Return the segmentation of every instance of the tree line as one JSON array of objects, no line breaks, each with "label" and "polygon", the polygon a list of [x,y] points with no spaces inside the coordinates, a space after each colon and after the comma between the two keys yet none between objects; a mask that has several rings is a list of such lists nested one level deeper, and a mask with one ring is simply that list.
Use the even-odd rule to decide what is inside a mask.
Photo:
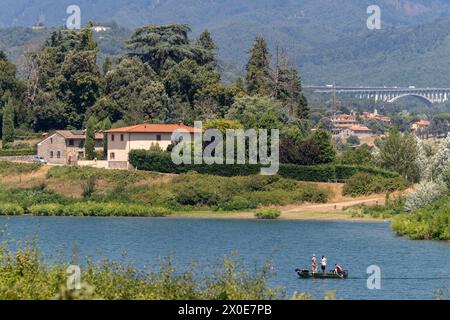
[{"label": "tree line", "polygon": [[[296,68],[291,65],[283,51],[279,49],[273,57],[264,38],[257,36],[248,52],[248,61],[245,67],[245,76],[228,85],[223,84],[217,54],[218,49],[208,29],[201,33],[197,39],[189,39],[190,28],[186,25],[147,25],[135,30],[126,44],[128,53],[117,58],[106,58],[101,66],[98,62],[99,50],[89,23],[85,28],[77,31],[62,29],[54,31],[38,50],[25,52],[26,78],[21,80],[16,77],[16,66],[9,62],[5,54],[0,53],[0,110],[2,114],[2,134],[4,146],[12,141],[14,126],[37,132],[65,129],[82,129],[88,127],[96,129],[105,129],[141,123],[175,123],[181,121],[190,125],[196,120],[220,122],[226,126],[240,126],[246,128],[281,129],[287,145],[294,142],[306,150],[312,160],[296,157],[289,152],[282,152],[287,160],[305,164],[327,162],[334,158],[329,135],[317,138],[310,130],[308,104],[302,89],[301,78]],[[321,155],[322,138],[326,138],[328,156]]]}]

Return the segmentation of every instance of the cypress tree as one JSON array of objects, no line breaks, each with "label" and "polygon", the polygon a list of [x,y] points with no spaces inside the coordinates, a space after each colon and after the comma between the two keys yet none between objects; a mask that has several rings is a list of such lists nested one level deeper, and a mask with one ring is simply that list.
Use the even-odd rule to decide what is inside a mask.
[{"label": "cypress tree", "polygon": [[[108,144],[107,135],[105,132],[103,135],[103,152],[105,159],[107,158],[108,150]],[[109,118],[107,118],[103,121],[102,128],[103,131],[111,129],[112,125],[112,124]]]},{"label": "cypress tree", "polygon": [[97,123],[97,121],[94,116],[92,116],[88,119],[86,131],[85,149],[86,159],[88,160],[92,160],[94,159],[96,155],[95,150],[95,127]]},{"label": "cypress tree", "polygon": [[3,110],[2,121],[2,148],[7,148],[8,144],[14,142],[14,112],[12,100],[13,99],[9,98],[8,101]]}]

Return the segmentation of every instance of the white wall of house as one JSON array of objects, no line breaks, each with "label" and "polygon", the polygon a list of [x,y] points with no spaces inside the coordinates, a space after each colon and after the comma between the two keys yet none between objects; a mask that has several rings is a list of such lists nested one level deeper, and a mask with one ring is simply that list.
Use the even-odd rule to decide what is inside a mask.
[{"label": "white wall of house", "polygon": [[121,168],[128,167],[128,155],[131,150],[149,150],[154,145],[158,144],[162,150],[167,150],[168,146],[173,142],[171,141],[172,133],[108,133],[108,162],[112,168]]}]

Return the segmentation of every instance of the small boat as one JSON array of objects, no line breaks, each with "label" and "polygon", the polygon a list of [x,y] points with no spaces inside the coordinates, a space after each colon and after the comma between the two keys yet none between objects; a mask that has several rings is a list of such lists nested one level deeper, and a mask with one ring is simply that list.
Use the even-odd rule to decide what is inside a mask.
[{"label": "small boat", "polygon": [[318,272],[314,273],[308,270],[295,269],[300,278],[307,278],[328,279],[347,279],[348,277],[348,272],[344,270],[344,272],[341,276],[333,271],[331,272],[324,272],[326,273]]}]

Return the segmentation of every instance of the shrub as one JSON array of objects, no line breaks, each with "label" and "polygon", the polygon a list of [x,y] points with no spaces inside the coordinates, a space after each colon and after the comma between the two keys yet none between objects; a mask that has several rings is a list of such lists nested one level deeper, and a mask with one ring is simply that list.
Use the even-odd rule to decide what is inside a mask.
[{"label": "shrub", "polygon": [[5,161],[0,161],[0,175],[14,175],[31,173],[36,171],[42,166],[39,164],[20,163],[16,163]]},{"label": "shrub", "polygon": [[[169,152],[153,152],[145,150],[132,150],[129,155],[130,163],[135,167],[142,170],[166,173],[173,173],[178,174],[190,172],[195,172],[227,177],[256,175],[260,174],[261,165],[252,165],[248,164],[244,165],[208,165],[204,164],[198,165],[184,165],[186,164],[176,165],[173,163]],[[399,176],[399,174],[372,167],[368,167],[351,165],[343,165],[327,164],[307,166],[292,164],[280,164],[280,166],[278,174],[283,177],[303,181],[322,182],[326,182],[334,180],[346,180],[357,173],[363,172],[380,176],[393,178]]]},{"label": "shrub", "polygon": [[261,268],[248,269],[234,260],[227,258],[215,266],[210,268],[207,273],[201,272],[191,264],[183,270],[174,267],[170,259],[164,259],[157,269],[150,271],[146,268],[140,270],[119,261],[81,262],[82,268],[82,286],[80,290],[70,290],[66,287],[67,277],[67,265],[62,263],[51,264],[44,260],[42,254],[31,244],[20,245],[17,250],[13,251],[5,244],[0,244],[0,300],[49,300],[53,299],[70,300],[198,300],[269,300],[286,298],[283,290],[269,288],[268,284],[271,273],[270,265],[265,265]]},{"label": "shrub", "polygon": [[249,209],[253,209],[257,207],[256,202],[252,199],[248,199],[241,196],[234,196],[232,199],[222,204],[220,204],[220,208],[223,210],[228,211],[236,211]]},{"label": "shrub", "polygon": [[388,178],[380,176],[371,175],[367,173],[358,173],[349,179],[345,184],[343,190],[343,195],[354,196],[358,196],[391,192],[399,190],[404,190],[408,185],[407,181],[401,177],[392,178]]},{"label": "shrub", "polygon": [[109,182],[119,183],[122,185],[160,176],[148,172],[138,171],[112,170],[88,167],[64,166],[58,166],[56,167],[51,167],[47,174],[47,179],[82,181],[86,180],[91,176],[95,176],[99,180],[105,180]]},{"label": "shrub", "polygon": [[151,207],[143,205],[135,204],[106,203],[94,202],[77,202],[69,205],[52,204],[48,204],[31,206],[28,210],[30,214],[44,216],[106,216],[117,216],[140,217],[162,217],[170,214],[169,210],[165,208]]},{"label": "shrub", "polygon": [[431,204],[441,197],[445,193],[446,189],[445,185],[439,183],[431,182],[423,182],[415,186],[414,192],[410,193],[407,197],[405,205],[405,210],[411,211],[425,207]]},{"label": "shrub", "polygon": [[92,196],[94,194],[96,187],[96,178],[94,175],[90,175],[86,180],[86,181],[82,183],[82,195],[84,198],[88,198]]},{"label": "shrub", "polygon": [[48,204],[34,205],[28,208],[28,213],[29,213],[36,216],[57,216],[62,214],[64,206],[59,204],[50,203]]},{"label": "shrub", "polygon": [[0,216],[7,216],[22,215],[24,214],[24,210],[20,205],[11,203],[0,203]]},{"label": "shrub", "polygon": [[0,202],[11,203],[15,203],[19,204],[26,210],[31,206],[39,204],[52,203],[67,204],[73,202],[73,199],[65,197],[56,193],[49,191],[42,191],[34,189],[4,189],[0,188]]},{"label": "shrub", "polygon": [[347,138],[347,143],[351,145],[359,145],[361,143],[359,137],[354,135],[352,135]]},{"label": "shrub", "polygon": [[274,220],[279,218],[281,214],[281,211],[278,209],[266,208],[268,209],[260,209],[255,212],[255,217],[259,219],[270,220]]},{"label": "shrub", "polygon": [[46,187],[47,189],[48,183],[45,181],[41,181],[37,182],[37,183],[33,185],[32,189],[34,190],[41,191],[45,191]]},{"label": "shrub", "polygon": [[33,148],[25,148],[23,149],[0,149],[0,157],[13,156],[21,156],[34,155],[36,154],[36,150]]}]

